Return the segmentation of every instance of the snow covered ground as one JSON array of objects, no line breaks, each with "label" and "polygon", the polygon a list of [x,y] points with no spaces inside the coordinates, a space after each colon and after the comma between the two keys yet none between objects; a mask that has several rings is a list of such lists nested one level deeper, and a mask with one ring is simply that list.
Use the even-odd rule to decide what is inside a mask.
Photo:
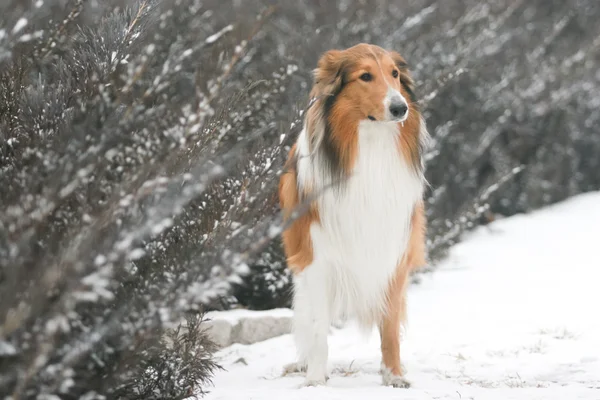
[{"label": "snow covered ground", "polygon": [[394,389],[381,386],[379,372],[379,337],[374,330],[370,339],[364,340],[353,326],[332,330],[329,340],[331,377],[326,387],[299,388],[304,378],[300,376],[281,377],[283,365],[294,360],[295,349],[290,334],[248,346],[235,345],[221,351],[218,356],[225,370],[217,373],[206,399],[257,400],[334,399],[482,399],[497,400],[521,399],[600,400],[600,192],[581,195],[543,210],[498,221],[475,231],[453,248],[448,258],[434,273],[424,276],[420,284],[413,285],[409,291],[409,324],[402,346],[403,362],[412,385],[411,389]]}]

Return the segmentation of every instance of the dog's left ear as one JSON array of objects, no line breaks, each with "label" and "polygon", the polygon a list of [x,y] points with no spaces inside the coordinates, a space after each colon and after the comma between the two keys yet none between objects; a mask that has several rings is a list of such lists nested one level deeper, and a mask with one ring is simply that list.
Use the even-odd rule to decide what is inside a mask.
[{"label": "dog's left ear", "polygon": [[409,96],[412,103],[417,103],[417,98],[414,91],[414,82],[409,72],[408,65],[402,56],[398,52],[392,51],[390,55],[400,72],[400,81],[404,89]]}]

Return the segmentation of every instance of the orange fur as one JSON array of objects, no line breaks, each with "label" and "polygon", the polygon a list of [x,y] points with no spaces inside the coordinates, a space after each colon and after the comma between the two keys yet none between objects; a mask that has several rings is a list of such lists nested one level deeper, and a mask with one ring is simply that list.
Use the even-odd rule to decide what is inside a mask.
[{"label": "orange fur", "polygon": [[408,118],[401,127],[403,133],[400,137],[400,149],[406,160],[410,160],[413,166],[420,163],[420,134],[421,126],[419,107],[415,100],[414,91],[414,83],[410,75],[404,58],[398,52],[391,52],[390,55],[400,72],[399,79],[401,83],[399,90],[408,102],[409,108],[412,112],[409,112]]},{"label": "orange fur", "polygon": [[406,121],[401,125],[402,135],[400,135],[399,146],[400,152],[410,166],[411,165],[416,168],[420,161],[420,131],[421,127],[420,114],[419,114],[413,110],[410,111]]},{"label": "orange fur", "polygon": [[[292,222],[290,227],[283,232],[282,237],[288,265],[293,266],[293,273],[299,273],[307,266],[311,264],[313,259],[312,241],[310,237],[310,227],[313,222],[318,222],[318,212],[316,208],[311,205],[308,212],[305,212]],[[290,161],[294,160],[293,155],[296,149],[295,144],[290,151],[288,161],[280,180],[279,189],[280,206],[284,214],[284,221],[288,221],[292,214],[301,204],[301,198],[306,196],[301,196],[298,191],[295,166]]]},{"label": "orange fur", "polygon": [[407,269],[411,272],[420,267],[424,266],[426,263],[426,222],[425,208],[423,202],[421,202],[415,206],[411,223],[411,234],[405,258],[402,266],[400,267]]}]

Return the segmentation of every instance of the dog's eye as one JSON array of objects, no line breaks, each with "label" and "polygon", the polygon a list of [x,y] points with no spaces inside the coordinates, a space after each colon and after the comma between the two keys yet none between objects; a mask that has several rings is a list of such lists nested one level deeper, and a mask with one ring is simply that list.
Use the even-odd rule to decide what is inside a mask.
[{"label": "dog's eye", "polygon": [[399,75],[398,70],[394,70],[392,71],[392,75],[394,78],[398,78]]},{"label": "dog's eye", "polygon": [[371,81],[373,77],[372,76],[370,73],[363,73],[360,77],[360,79],[366,82],[367,82]]}]

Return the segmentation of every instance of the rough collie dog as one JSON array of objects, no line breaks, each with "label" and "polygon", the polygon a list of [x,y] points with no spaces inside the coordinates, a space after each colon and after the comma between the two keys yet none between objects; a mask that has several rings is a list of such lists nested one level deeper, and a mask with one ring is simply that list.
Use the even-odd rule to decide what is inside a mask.
[{"label": "rough collie dog", "polygon": [[375,324],[380,329],[383,384],[396,387],[410,386],[403,376],[400,358],[400,329],[405,316],[406,288],[411,270],[425,263],[425,218],[422,197],[425,184],[422,159],[427,133],[425,124],[417,106],[412,81],[405,61],[398,53],[367,44],[360,44],[342,51],[332,50],[323,54],[314,73],[314,85],[311,92],[312,104],[306,113],[303,128],[290,152],[279,186],[280,203],[285,218],[289,219],[300,205],[308,206],[308,211],[293,219],[282,235],[288,264],[294,274],[294,334],[298,355],[297,362],[286,366],[286,372],[306,372],[305,386],[325,384],[327,377],[328,346],[327,337],[331,323],[337,319],[356,318],[361,326],[369,331]]}]

